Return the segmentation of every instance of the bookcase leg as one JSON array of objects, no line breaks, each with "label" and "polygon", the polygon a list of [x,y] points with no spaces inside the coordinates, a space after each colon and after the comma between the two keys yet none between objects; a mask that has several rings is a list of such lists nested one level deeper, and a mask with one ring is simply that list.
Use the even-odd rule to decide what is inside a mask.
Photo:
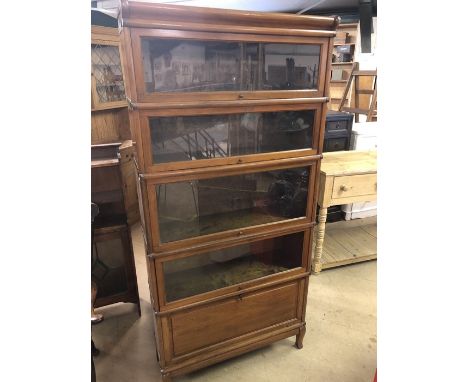
[{"label": "bookcase leg", "polygon": [[303,339],[305,335],[306,330],[305,325],[299,329],[299,333],[296,336],[296,341],[295,345],[298,349],[302,349],[303,347]]},{"label": "bookcase leg", "polygon": [[314,251],[314,255],[312,267],[312,273],[317,274],[321,272],[322,266],[321,260],[322,254],[324,237],[325,233],[325,227],[327,216],[327,208],[321,207],[319,211],[317,231],[316,234],[315,246]]},{"label": "bookcase leg", "polygon": [[169,374],[162,372],[161,371],[162,381],[163,382],[172,382],[172,379]]}]

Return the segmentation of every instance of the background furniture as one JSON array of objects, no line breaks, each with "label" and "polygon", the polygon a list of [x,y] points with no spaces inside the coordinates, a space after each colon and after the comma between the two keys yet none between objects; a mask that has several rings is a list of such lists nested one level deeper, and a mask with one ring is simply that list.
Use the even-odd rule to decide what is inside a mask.
[{"label": "background furniture", "polygon": [[[328,106],[330,110],[338,111],[339,104],[343,96],[347,81],[351,73],[352,68],[355,61],[355,49],[359,32],[358,31],[358,23],[342,23],[337,28],[337,37],[334,41],[332,67],[332,77],[330,83],[330,102]],[[352,99],[347,96],[346,99],[346,106],[351,106]],[[339,51],[349,51],[349,53],[342,53]]]},{"label": "background furniture", "polygon": [[120,57],[119,37],[117,28],[113,28],[93,25],[91,31],[91,122],[91,138],[92,144],[101,144],[122,142],[131,139],[128,115]]},{"label": "background furniture", "polygon": [[344,151],[348,151],[350,148],[351,137],[353,125],[353,115],[345,112],[339,112],[331,110],[327,112],[324,141],[323,152]]},{"label": "background furniture", "polygon": [[[91,142],[95,148],[92,152],[96,153],[98,146],[103,153],[106,145],[110,147],[119,146],[125,141],[132,139],[130,131],[129,119],[120,58],[121,57],[120,42],[117,28],[106,27],[93,25],[91,36],[91,130]],[[139,214],[136,190],[135,173],[133,164],[127,165],[128,159],[123,156],[121,164],[123,172],[126,208],[129,224],[133,224],[139,220]],[[134,149],[131,145],[125,151],[129,159],[133,153]]]},{"label": "background furniture", "polygon": [[377,254],[358,256],[360,255],[352,256],[348,259],[337,263],[332,259],[322,258],[322,254],[326,220],[327,214],[327,208],[332,205],[338,205],[361,201],[368,201],[375,200],[377,196],[377,172],[376,151],[349,151],[347,152],[324,153],[321,165],[319,193],[318,203],[320,207],[317,230],[315,238],[314,252],[312,269],[315,274],[319,273],[323,268],[373,259],[377,258]]},{"label": "background furniture", "polygon": [[[353,115],[348,113],[329,110],[327,113],[325,129],[325,135],[323,147],[323,152],[346,151],[350,149],[351,136],[353,124]],[[327,211],[327,221],[330,222],[342,220],[341,206],[330,206]]]},{"label": "background furniture", "polygon": [[[360,114],[366,114],[366,122],[377,121],[377,70],[358,70],[358,63],[355,63],[348,79],[346,85],[338,110],[353,113],[355,114],[355,121],[359,123],[359,118]],[[353,107],[345,106],[350,89],[353,94],[354,103]],[[362,83],[365,77],[367,80],[367,86]],[[366,100],[361,100],[362,96],[366,96]]]},{"label": "background furniture", "polygon": [[148,276],[155,321],[157,355],[164,381],[180,375],[246,352],[287,337],[296,336],[296,346],[301,349],[305,330],[305,312],[311,261],[311,236],[315,218],[316,188],[324,134],[332,44],[337,18],[235,11],[152,3],[124,2],[119,17],[124,74],[132,132],[136,140],[140,212],[147,254]]},{"label": "background furniture", "polygon": [[91,177],[91,200],[99,206],[99,214],[95,217],[93,225],[92,278],[97,285],[97,294],[95,308],[119,302],[131,302],[136,304],[140,315],[140,306],[132,244],[128,219],[128,211],[132,211],[133,207],[126,196],[128,192],[128,186],[125,182],[129,172],[127,168],[132,163],[133,151],[131,140],[121,145],[102,145],[92,146]]},{"label": "background furniture", "polygon": [[[377,150],[377,144],[378,122],[362,122],[354,124],[351,137],[351,150]],[[363,202],[356,202],[342,206],[342,212],[343,210],[345,220],[359,219],[377,215],[377,201],[365,201]]]}]

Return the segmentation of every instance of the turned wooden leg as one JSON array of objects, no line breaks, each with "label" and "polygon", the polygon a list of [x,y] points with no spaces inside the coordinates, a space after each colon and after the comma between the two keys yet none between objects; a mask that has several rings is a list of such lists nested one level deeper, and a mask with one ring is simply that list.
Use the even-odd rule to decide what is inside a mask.
[{"label": "turned wooden leg", "polygon": [[317,231],[316,230],[316,235],[314,253],[314,257],[312,265],[312,271],[315,275],[321,272],[322,266],[321,260],[322,254],[324,237],[325,233],[325,227],[327,215],[327,207],[321,207],[319,211]]},{"label": "turned wooden leg", "polygon": [[305,335],[306,330],[305,325],[299,329],[299,333],[296,336],[296,341],[295,345],[298,349],[302,349],[303,347],[303,339]]}]

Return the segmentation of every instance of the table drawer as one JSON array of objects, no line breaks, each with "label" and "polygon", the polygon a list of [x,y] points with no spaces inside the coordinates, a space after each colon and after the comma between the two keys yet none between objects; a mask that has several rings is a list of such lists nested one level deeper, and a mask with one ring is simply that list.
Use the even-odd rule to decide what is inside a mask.
[{"label": "table drawer", "polygon": [[293,319],[297,317],[297,301],[300,282],[291,283],[259,292],[254,292],[243,296],[230,299],[173,315],[171,319],[173,334],[173,347],[175,357],[183,354],[261,329]]},{"label": "table drawer", "polygon": [[324,146],[323,151],[325,152],[342,151],[347,150],[349,149],[348,138],[346,137],[341,137],[339,138],[326,138],[324,142]]},{"label": "table drawer", "polygon": [[328,121],[326,124],[326,130],[327,132],[340,130],[344,131],[348,130],[348,120],[337,120],[335,121]]},{"label": "table drawer", "polygon": [[335,177],[333,186],[332,195],[333,200],[334,199],[361,196],[368,195],[372,195],[377,193],[377,174],[373,173],[374,174],[370,174],[347,176]]}]

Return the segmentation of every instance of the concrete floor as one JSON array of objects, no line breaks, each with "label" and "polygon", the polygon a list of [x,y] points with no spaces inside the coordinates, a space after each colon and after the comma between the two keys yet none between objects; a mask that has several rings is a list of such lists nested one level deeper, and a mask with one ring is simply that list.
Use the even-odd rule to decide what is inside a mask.
[{"label": "concrete floor", "polygon": [[[174,378],[174,382],[196,381],[251,382],[372,382],[376,367],[376,260],[323,271],[320,275],[310,277],[306,319],[307,327],[303,349],[299,350],[294,347],[294,336],[266,347],[178,378]],[[144,250],[140,226],[134,226],[132,231],[142,315],[139,319],[134,304],[118,304],[97,310],[105,315],[105,321],[92,328],[92,336],[101,353],[95,360],[97,382],[157,382],[161,380],[156,358]]]}]

